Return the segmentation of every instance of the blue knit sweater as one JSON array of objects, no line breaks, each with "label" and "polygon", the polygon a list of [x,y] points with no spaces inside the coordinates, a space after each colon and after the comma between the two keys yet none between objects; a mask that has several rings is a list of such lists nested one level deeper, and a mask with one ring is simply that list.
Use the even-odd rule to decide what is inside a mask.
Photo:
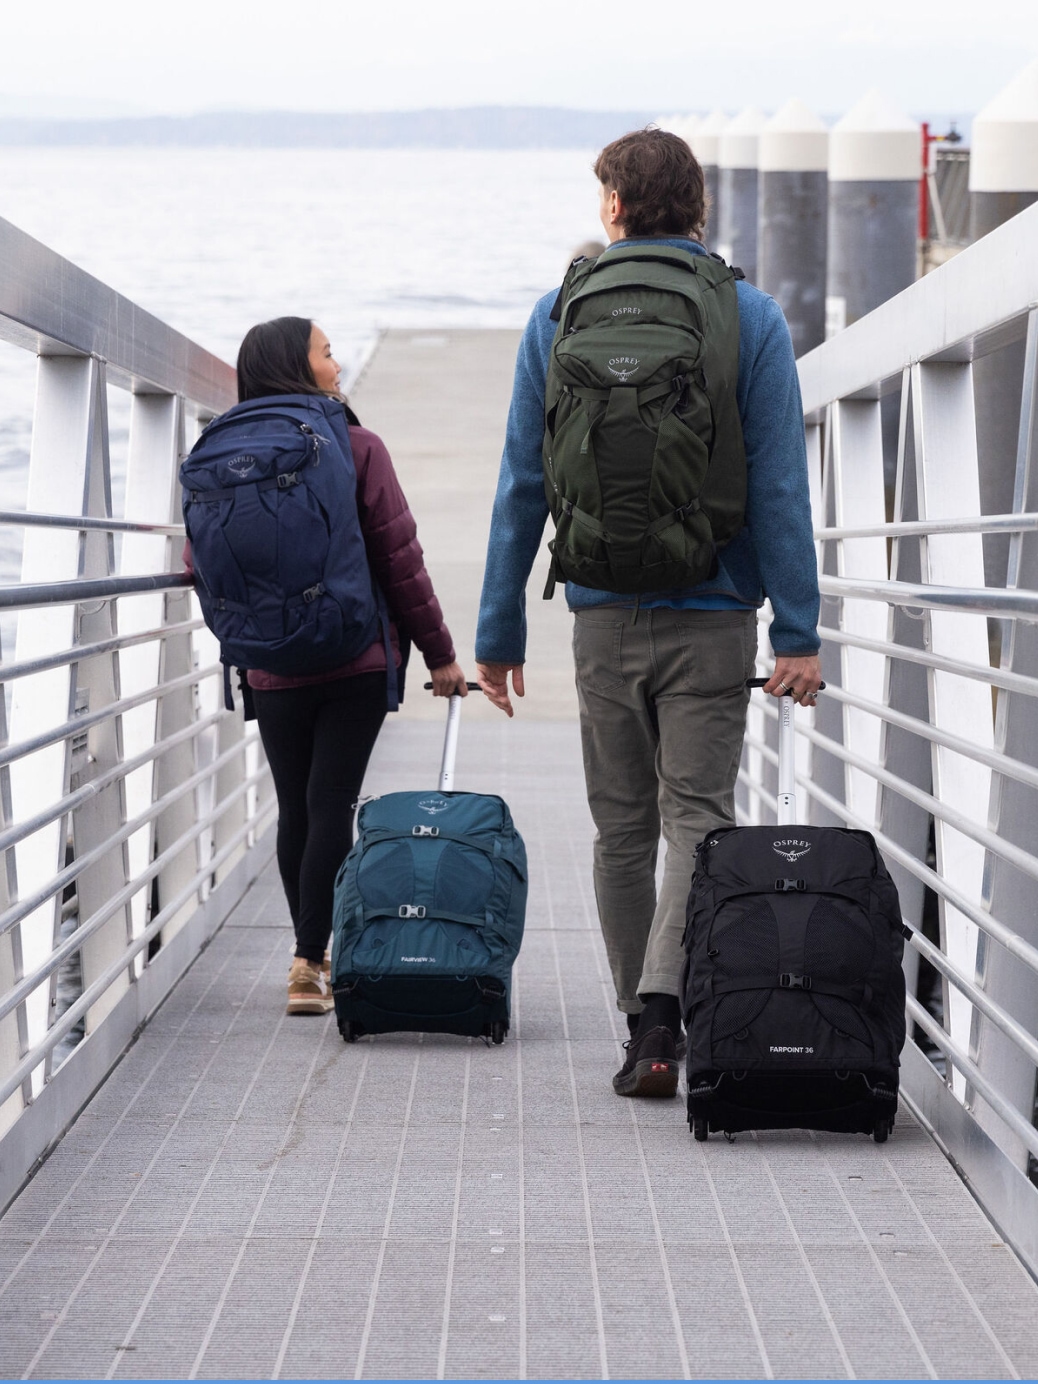
[{"label": "blue knit sweater", "polygon": [[[740,330],[737,398],[746,446],[748,487],[745,528],[720,551],[717,577],[697,587],[642,596],[640,606],[717,609],[759,607],[767,595],[775,612],[769,633],[775,654],[804,655],[816,653],[819,598],[811,521],[801,398],[790,335],[780,308],[772,298],[743,280],[737,284]],[[521,340],[491,526],[474,653],[479,662],[523,663],[526,640],[525,590],[549,513],[542,471],[545,384],[556,324],[549,318],[558,290],[538,300]],[[633,598],[566,583],[566,599],[571,610],[606,604],[633,607]],[[647,240],[705,255],[703,247],[690,239]]]}]

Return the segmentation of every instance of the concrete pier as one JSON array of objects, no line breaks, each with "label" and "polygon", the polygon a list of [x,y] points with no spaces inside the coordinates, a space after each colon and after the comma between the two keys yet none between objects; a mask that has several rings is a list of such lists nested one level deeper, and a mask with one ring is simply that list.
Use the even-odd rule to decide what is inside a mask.
[{"label": "concrete pier", "polygon": [[921,128],[898,110],[880,93],[872,91],[840,119],[830,132],[829,159],[828,291],[831,316],[847,327],[914,282],[916,275],[918,207],[918,182],[921,175]]},{"label": "concrete pier", "polygon": [[[693,1142],[680,1101],[623,1101],[610,1090],[626,1030],[613,1002],[590,886],[591,825],[584,802],[576,724],[566,700],[569,620],[561,603],[542,604],[531,599],[530,695],[512,724],[471,698],[463,716],[457,786],[506,796],[530,850],[531,890],[526,939],[516,970],[513,1032],[502,1048],[450,1037],[388,1036],[344,1046],[331,1018],[287,1018],[283,1012],[291,929],[273,868],[254,887],[0,1223],[0,1374],[27,1378],[1002,1378],[1038,1376],[1038,1292],[935,1145],[904,1109],[890,1143],[792,1132]],[[385,337],[353,400],[361,417],[390,441],[465,660],[517,333],[397,332]],[[370,793],[431,785],[439,759],[441,707],[413,689],[380,740],[366,786]]]},{"label": "concrete pier", "polygon": [[760,134],[766,122],[763,112],[752,106],[743,110],[724,128],[719,137],[718,166],[720,213],[717,250],[731,265],[741,268],[750,283],[758,281],[758,155]]},{"label": "concrete pier", "polygon": [[758,285],[778,301],[789,325],[795,354],[800,357],[825,339],[825,316],[828,192],[828,132],[823,122],[798,99],[788,102],[766,125],[759,140]]}]

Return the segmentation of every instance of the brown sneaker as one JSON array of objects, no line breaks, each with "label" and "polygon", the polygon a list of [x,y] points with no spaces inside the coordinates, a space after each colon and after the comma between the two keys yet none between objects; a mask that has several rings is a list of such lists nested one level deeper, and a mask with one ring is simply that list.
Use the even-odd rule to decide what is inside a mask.
[{"label": "brown sneaker", "polygon": [[679,1072],[674,1035],[665,1026],[657,1026],[639,1036],[633,1037],[625,1044],[627,1055],[624,1065],[613,1078],[613,1088],[618,1095],[672,1098],[677,1092]]},{"label": "brown sneaker", "polygon": [[327,1014],[335,1005],[329,986],[325,981],[322,968],[314,965],[305,958],[295,957],[292,962],[288,978],[288,991],[287,1014]]}]

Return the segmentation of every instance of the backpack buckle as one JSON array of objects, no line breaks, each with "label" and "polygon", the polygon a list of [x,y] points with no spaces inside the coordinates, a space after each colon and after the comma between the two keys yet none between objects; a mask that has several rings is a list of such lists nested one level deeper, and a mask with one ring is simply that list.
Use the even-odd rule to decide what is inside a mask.
[{"label": "backpack buckle", "polygon": [[323,584],[319,582],[310,588],[306,589],[302,594],[302,598],[305,603],[310,604],[326,591]]},{"label": "backpack buckle", "polygon": [[434,826],[418,825],[412,827],[412,837],[439,837],[439,828]]},{"label": "backpack buckle", "polygon": [[279,474],[276,479],[277,488],[284,490],[296,485],[300,482],[299,472],[297,472]]},{"label": "backpack buckle", "polygon": [[401,905],[398,911],[398,916],[402,919],[424,919],[426,916],[426,910],[425,906]]},{"label": "backpack buckle", "polygon": [[810,976],[804,975],[798,975],[790,973],[782,973],[779,978],[780,988],[810,990],[812,987],[812,981]]},{"label": "backpack buckle", "polygon": [[794,891],[803,892],[806,890],[806,881],[802,879],[777,878],[775,884],[775,891],[780,892]]}]

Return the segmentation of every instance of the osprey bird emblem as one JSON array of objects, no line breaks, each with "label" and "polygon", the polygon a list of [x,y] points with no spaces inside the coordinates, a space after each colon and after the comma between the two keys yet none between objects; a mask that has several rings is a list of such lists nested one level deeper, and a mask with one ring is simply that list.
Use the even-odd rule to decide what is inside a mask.
[{"label": "osprey bird emblem", "polygon": [[773,850],[792,864],[811,849],[811,842],[799,840],[782,840],[773,843]]},{"label": "osprey bird emblem", "polygon": [[639,358],[625,357],[618,357],[610,360],[607,365],[609,372],[613,374],[621,384],[625,384],[638,369],[640,362]]}]

